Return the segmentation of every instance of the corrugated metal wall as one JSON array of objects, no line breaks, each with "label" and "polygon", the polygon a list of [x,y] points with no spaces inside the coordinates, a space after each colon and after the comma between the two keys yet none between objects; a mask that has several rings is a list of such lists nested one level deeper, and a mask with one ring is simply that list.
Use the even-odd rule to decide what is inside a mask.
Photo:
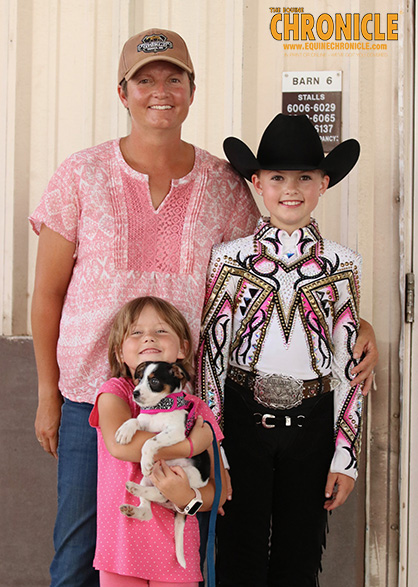
[{"label": "corrugated metal wall", "polygon": [[[361,314],[375,326],[381,358],[377,373],[377,388],[369,399],[367,438],[364,443],[366,497],[362,489],[346,515],[341,514],[335,555],[340,569],[347,549],[354,549],[347,536],[362,538],[365,515],[365,573],[367,586],[394,587],[398,571],[398,549],[399,375],[398,360],[400,332],[399,256],[401,252],[399,229],[401,195],[400,158],[406,140],[402,128],[411,124],[411,109],[405,108],[408,76],[412,75],[412,56],[408,48],[412,10],[407,0],[351,0],[342,4],[337,0],[299,3],[284,2],[279,6],[301,6],[316,16],[322,13],[398,14],[399,40],[389,42],[386,51],[285,50],[284,43],[274,39],[270,31],[272,4],[265,0],[0,0],[0,169],[0,198],[3,248],[0,269],[0,299],[3,335],[29,334],[29,309],[37,243],[25,220],[38,201],[54,169],[69,153],[126,133],[130,122],[116,95],[116,73],[120,49],[129,35],[154,25],[178,31],[187,41],[197,72],[197,94],[184,130],[185,139],[222,156],[222,139],[231,134],[239,136],[255,149],[264,127],[282,107],[282,71],[342,70],[342,138],[357,137],[362,145],[361,161],[349,178],[326,195],[316,215],[325,235],[360,251],[364,259]],[[362,576],[347,567],[348,579],[339,576],[339,585],[362,585]],[[363,549],[346,566],[362,564]]]}]

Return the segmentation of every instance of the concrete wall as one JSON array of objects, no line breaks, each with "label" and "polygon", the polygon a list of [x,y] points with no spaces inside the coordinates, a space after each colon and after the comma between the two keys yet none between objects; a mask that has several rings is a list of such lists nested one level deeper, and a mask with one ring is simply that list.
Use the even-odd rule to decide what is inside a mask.
[{"label": "concrete wall", "polygon": [[44,453],[36,440],[33,426],[37,402],[37,381],[32,342],[28,337],[8,338],[0,337],[1,406],[0,411],[0,468],[1,472],[0,493],[1,512],[0,527],[0,587],[46,587],[49,583],[49,562],[53,554],[52,531],[56,509],[56,461]]}]

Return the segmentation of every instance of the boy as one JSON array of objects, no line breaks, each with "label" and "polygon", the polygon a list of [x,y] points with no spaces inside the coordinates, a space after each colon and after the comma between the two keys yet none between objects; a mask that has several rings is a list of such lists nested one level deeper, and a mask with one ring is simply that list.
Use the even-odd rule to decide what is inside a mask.
[{"label": "boy", "polygon": [[355,363],[352,353],[359,325],[360,256],[344,246],[323,239],[311,215],[324,191],[342,180],[357,163],[360,145],[353,139],[343,142],[325,158],[319,136],[307,117],[278,114],[265,130],[256,157],[241,140],[231,137],[225,140],[224,150],[233,167],[255,186],[271,216],[259,223],[254,235],[214,247],[208,272],[208,282],[199,354],[199,391],[224,427],[224,446],[228,457],[234,494],[217,526],[218,540],[217,564],[218,586],[247,586],[317,587],[328,512],[343,504],[355,485],[360,444],[362,397],[360,386],[351,386],[351,370]]}]

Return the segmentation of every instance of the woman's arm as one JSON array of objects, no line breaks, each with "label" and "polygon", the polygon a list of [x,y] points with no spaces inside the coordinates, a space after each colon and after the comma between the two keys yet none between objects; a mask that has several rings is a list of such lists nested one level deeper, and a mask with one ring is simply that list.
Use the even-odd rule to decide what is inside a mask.
[{"label": "woman's arm", "polygon": [[39,237],[32,308],[32,326],[33,338],[38,377],[38,406],[35,423],[35,432],[45,451],[57,458],[58,432],[61,414],[62,397],[58,389],[59,371],[56,355],[56,350],[59,333],[59,328],[63,304],[73,270],[75,245],[56,232],[42,225]]},{"label": "woman's arm", "polygon": [[375,335],[373,328],[371,324],[360,318],[360,327],[356,343],[353,350],[353,357],[358,360],[364,353],[364,358],[357,366],[352,369],[352,374],[357,376],[350,382],[352,386],[357,385],[363,381],[365,382],[362,391],[363,395],[367,395],[371,387],[373,380],[373,371],[378,361],[378,353]]}]

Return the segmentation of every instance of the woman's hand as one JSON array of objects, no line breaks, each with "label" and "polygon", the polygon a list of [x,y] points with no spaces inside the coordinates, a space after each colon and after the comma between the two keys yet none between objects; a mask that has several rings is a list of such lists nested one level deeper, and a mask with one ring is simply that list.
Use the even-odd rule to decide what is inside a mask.
[{"label": "woman's hand", "polygon": [[350,382],[352,386],[357,385],[364,381],[364,386],[362,392],[365,397],[370,390],[373,382],[374,372],[374,368],[378,361],[378,353],[375,335],[373,328],[369,323],[364,320],[360,319],[360,328],[357,340],[353,350],[353,357],[358,360],[364,355],[364,356],[360,363],[352,369],[352,374],[357,376]]},{"label": "woman's hand", "polygon": [[326,501],[325,502],[324,507],[327,511],[331,511],[342,505],[346,500],[353,489],[356,481],[351,477],[341,473],[333,473],[329,472],[326,485],[325,492]]},{"label": "woman's hand", "polygon": [[[56,394],[48,394],[48,398],[40,399],[37,410],[35,422],[35,433],[38,441],[44,450],[56,458],[58,458],[57,450],[58,446],[58,433],[61,416],[61,408],[63,400],[61,395],[57,389]],[[40,398],[45,397],[41,393]]]},{"label": "woman's hand", "polygon": [[163,459],[155,463],[150,476],[150,480],[161,492],[166,498],[182,509],[195,497],[195,492],[190,486],[188,478],[182,467],[178,466],[169,467]]}]

